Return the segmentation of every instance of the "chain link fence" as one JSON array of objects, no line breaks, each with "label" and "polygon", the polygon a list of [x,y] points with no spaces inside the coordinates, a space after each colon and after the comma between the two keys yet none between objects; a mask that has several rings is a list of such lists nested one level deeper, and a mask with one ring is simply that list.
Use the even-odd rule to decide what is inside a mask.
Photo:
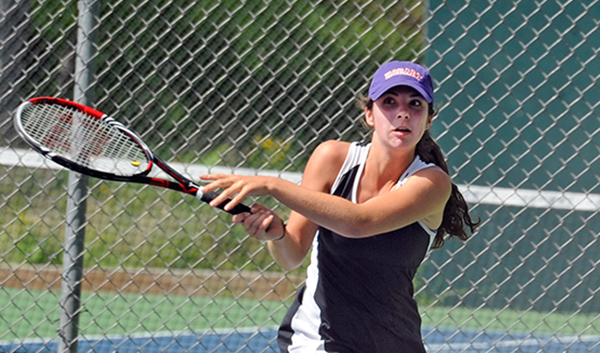
[{"label": "chain link fence", "polygon": [[[431,253],[414,282],[423,320],[423,335],[428,352],[600,352],[599,262],[600,200],[600,145],[599,92],[600,4],[597,0],[447,1],[210,1],[70,1],[0,0],[0,219],[0,351],[15,352],[85,351],[210,352],[276,352],[276,329],[304,277],[303,269],[284,273],[273,262],[263,244],[249,238],[224,214],[176,192],[90,179],[86,198],[80,303],[67,319],[76,320],[76,336],[66,341],[61,316],[65,312],[63,283],[69,173],[35,155],[14,133],[11,119],[17,105],[27,98],[43,95],[74,99],[78,89],[93,100],[88,103],[132,127],[163,158],[194,179],[206,171],[276,175],[299,183],[304,164],[318,143],[328,139],[367,140],[369,133],[361,127],[362,112],[355,106],[356,96],[367,91],[370,77],[378,65],[390,59],[415,60],[427,65],[435,80],[438,115],[431,129],[447,156],[454,181],[459,185],[483,227],[467,242],[452,241]],[[86,32],[94,54],[84,63],[92,78],[83,88],[76,74],[79,19],[92,15],[94,25]],[[259,199],[285,216],[287,210],[270,198]]]}]

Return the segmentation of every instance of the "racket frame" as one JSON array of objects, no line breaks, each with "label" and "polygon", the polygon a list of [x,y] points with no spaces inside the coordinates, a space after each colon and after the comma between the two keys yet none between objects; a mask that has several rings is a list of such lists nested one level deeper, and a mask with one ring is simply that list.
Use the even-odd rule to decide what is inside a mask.
[{"label": "racket frame", "polygon": [[[161,187],[189,194],[207,203],[208,203],[220,194],[213,192],[203,193],[199,185],[181,174],[152,152],[139,136],[116,120],[97,110],[65,99],[50,97],[37,97],[24,102],[17,109],[14,120],[14,126],[19,135],[36,151],[46,158],[66,168],[85,175],[111,181],[130,182]],[[24,109],[30,104],[46,104],[57,105],[72,108],[105,124],[125,135],[140,147],[147,158],[148,166],[144,171],[130,176],[117,175],[88,168],[61,156],[53,152],[28,134],[22,123],[21,119]],[[154,164],[176,181],[167,180],[148,176]],[[250,212],[250,207],[239,203],[233,209],[225,211],[232,214]],[[216,207],[224,210],[224,206],[231,200],[227,200]]]}]

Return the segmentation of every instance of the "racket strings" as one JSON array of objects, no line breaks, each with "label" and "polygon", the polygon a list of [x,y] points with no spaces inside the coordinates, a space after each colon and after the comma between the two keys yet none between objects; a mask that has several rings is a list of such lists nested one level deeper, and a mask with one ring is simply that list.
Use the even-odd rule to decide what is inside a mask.
[{"label": "racket strings", "polygon": [[48,150],[55,154],[89,169],[122,176],[129,176],[141,173],[148,169],[149,162],[143,149],[131,138],[121,131],[102,121],[73,108],[58,105],[32,104],[24,110],[21,118],[23,127],[27,134]]}]

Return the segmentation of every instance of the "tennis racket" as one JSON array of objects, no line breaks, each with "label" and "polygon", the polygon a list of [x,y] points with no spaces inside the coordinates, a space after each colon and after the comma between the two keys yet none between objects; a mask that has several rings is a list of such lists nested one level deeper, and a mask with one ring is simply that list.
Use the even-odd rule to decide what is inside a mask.
[{"label": "tennis racket", "polygon": [[[153,153],[139,136],[111,117],[92,108],[63,99],[48,97],[31,98],[19,106],[14,118],[14,126],[21,137],[37,152],[56,163],[71,170],[94,177],[107,180],[145,184],[166,188],[189,194],[207,203],[219,195],[215,192],[204,193],[200,191],[200,186],[182,175]],[[149,173],[155,165],[167,174],[172,180],[150,177]],[[248,206],[241,204],[226,212],[233,214],[251,211]],[[230,201],[227,200],[216,207],[222,209]]]}]

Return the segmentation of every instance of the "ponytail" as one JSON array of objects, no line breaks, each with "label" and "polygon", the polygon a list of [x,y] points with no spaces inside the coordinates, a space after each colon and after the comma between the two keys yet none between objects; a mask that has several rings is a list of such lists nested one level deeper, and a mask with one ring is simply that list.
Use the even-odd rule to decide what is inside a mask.
[{"label": "ponytail", "polygon": [[[469,236],[465,230],[465,225],[473,233],[480,223],[480,221],[474,222],[469,215],[468,205],[456,185],[452,182],[452,188],[450,197],[444,209],[442,223],[438,229],[433,243],[432,248],[439,248],[443,246],[447,238],[454,237],[464,241],[468,239]],[[433,163],[449,174],[449,170],[440,147],[431,136],[430,132],[427,130],[417,145],[416,149],[416,153],[425,163]],[[444,236],[448,233],[448,237]]]}]

